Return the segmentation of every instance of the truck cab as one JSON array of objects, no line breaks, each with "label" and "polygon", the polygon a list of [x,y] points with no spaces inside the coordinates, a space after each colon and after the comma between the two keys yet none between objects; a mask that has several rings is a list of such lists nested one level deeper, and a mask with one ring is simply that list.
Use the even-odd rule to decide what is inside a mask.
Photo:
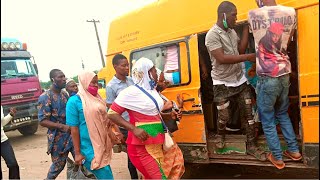
[{"label": "truck cab", "polygon": [[27,47],[25,43],[21,43],[19,40],[11,38],[1,38],[1,105],[3,106],[4,114],[8,113],[11,107],[14,107],[18,110],[13,120],[4,126],[4,131],[9,131],[18,129],[21,134],[26,135],[31,135],[35,133],[38,129],[37,106],[37,101],[42,91],[40,85],[36,64],[34,62],[33,56],[27,51]]}]

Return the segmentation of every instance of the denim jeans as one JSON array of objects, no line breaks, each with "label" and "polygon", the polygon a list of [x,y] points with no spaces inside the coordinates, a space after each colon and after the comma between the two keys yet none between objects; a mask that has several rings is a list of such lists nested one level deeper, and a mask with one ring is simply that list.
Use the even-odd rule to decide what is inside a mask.
[{"label": "denim jeans", "polygon": [[288,74],[276,78],[264,76],[259,76],[256,89],[257,93],[257,104],[259,116],[261,121],[263,130],[267,141],[268,146],[274,157],[278,160],[282,160],[282,152],[280,143],[276,128],[276,119],[279,121],[282,133],[284,137],[290,152],[300,152],[297,143],[296,136],[294,132],[292,124],[287,112],[289,105],[289,98],[288,96],[290,83]]},{"label": "denim jeans", "polygon": [[[10,140],[7,140],[1,143],[1,155],[5,161],[9,170],[9,179],[20,179],[20,175],[19,168],[13,149],[9,141]],[[2,167],[1,170],[1,180],[3,179],[2,172]]]}]

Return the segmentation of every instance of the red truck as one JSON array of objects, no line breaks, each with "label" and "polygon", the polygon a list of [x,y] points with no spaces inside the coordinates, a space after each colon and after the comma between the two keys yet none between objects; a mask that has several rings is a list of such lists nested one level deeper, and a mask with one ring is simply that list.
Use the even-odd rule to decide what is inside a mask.
[{"label": "red truck", "polygon": [[32,135],[37,131],[39,122],[37,116],[37,101],[42,92],[38,76],[38,70],[33,57],[27,50],[27,46],[25,43],[21,43],[19,40],[11,38],[1,38],[1,105],[3,106],[4,114],[8,113],[10,107],[16,107],[17,112],[13,120],[4,127],[4,131],[9,131],[18,129],[19,132],[24,135]]}]

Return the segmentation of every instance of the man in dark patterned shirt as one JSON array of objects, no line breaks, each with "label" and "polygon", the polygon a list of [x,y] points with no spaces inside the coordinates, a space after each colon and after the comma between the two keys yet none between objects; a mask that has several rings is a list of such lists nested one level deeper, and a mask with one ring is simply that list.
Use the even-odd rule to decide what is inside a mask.
[{"label": "man in dark patterned shirt", "polygon": [[70,127],[66,125],[66,104],[69,97],[66,91],[62,90],[66,84],[66,79],[64,74],[61,70],[57,69],[50,70],[50,79],[52,84],[49,90],[45,92],[39,97],[38,104],[38,118],[41,125],[48,128],[47,136],[48,140],[48,147],[47,154],[51,154],[52,164],[48,172],[46,179],[55,179],[60,173],[64,169],[69,152],[71,152],[74,158],[73,144],[70,133]]}]

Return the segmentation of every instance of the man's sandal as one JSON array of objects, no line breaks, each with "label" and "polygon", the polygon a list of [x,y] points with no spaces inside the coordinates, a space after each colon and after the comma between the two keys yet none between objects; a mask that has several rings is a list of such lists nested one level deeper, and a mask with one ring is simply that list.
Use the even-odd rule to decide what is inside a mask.
[{"label": "man's sandal", "polygon": [[247,149],[247,153],[253,156],[257,159],[261,161],[265,161],[267,160],[266,155],[264,151],[257,147],[252,147]]},{"label": "man's sandal", "polygon": [[216,146],[219,150],[220,149],[224,148],[225,144],[225,140],[222,138],[220,139],[219,140],[216,144]]},{"label": "man's sandal", "polygon": [[300,161],[302,159],[302,155],[301,155],[298,157],[293,157],[288,150],[285,150],[283,153],[283,155],[295,161]]},{"label": "man's sandal", "polygon": [[276,161],[273,156],[272,153],[268,153],[267,155],[267,159],[277,168],[279,169],[283,169],[285,167],[285,163],[282,161],[281,163],[277,162]]}]

